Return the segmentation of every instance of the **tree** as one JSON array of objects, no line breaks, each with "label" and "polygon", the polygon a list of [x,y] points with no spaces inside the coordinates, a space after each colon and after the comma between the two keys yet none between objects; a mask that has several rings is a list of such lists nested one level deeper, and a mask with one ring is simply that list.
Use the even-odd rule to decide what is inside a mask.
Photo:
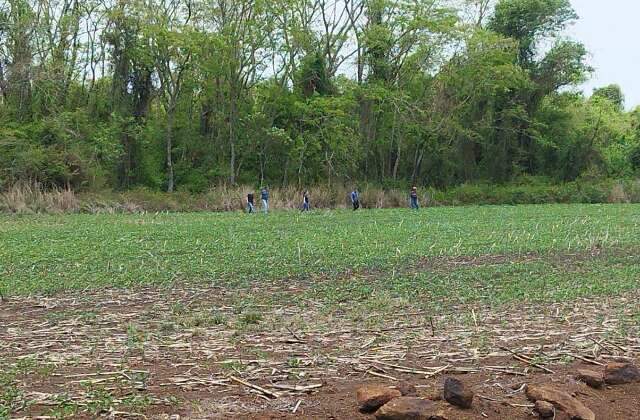
[{"label": "tree", "polygon": [[33,52],[32,39],[36,24],[36,16],[30,4],[25,0],[10,0],[7,5],[8,9],[0,10],[0,37],[3,41],[1,50],[0,73],[2,80],[0,86],[3,97],[6,101],[12,116],[19,121],[25,121],[31,119],[32,89],[32,68]]},{"label": "tree", "polygon": [[144,11],[124,1],[120,1],[114,8],[109,11],[110,29],[102,35],[111,49],[110,53],[113,64],[113,71],[111,79],[110,113],[113,124],[119,128],[120,136],[123,152],[118,167],[117,179],[119,188],[128,188],[142,181],[141,167],[143,159],[140,141],[138,133],[149,111],[153,92],[153,75],[155,68],[150,52],[144,40],[143,29],[140,23],[144,17]]},{"label": "tree", "polygon": [[592,96],[606,99],[613,103],[619,111],[623,111],[624,107],[625,98],[622,90],[619,85],[615,84],[611,84],[600,88],[594,89]]},{"label": "tree", "polygon": [[540,42],[546,39],[555,37],[560,32],[571,22],[578,18],[571,5],[569,0],[500,0],[496,6],[494,14],[488,24],[488,28],[500,34],[518,41],[518,62],[527,69],[535,60]]},{"label": "tree", "polygon": [[[494,15],[488,23],[488,28],[493,31],[517,42],[518,48],[517,62],[522,69],[526,71],[532,82],[526,88],[514,93],[514,97],[520,104],[521,110],[502,121],[501,135],[511,132],[517,134],[511,139],[517,141],[517,147],[510,147],[517,154],[507,159],[516,158],[510,173],[506,173],[507,178],[518,172],[535,173],[543,166],[539,160],[541,149],[539,131],[535,117],[545,97],[555,94],[562,88],[573,85],[583,80],[592,69],[586,64],[586,49],[579,43],[558,39],[558,34],[577,18],[569,0],[501,0],[497,3]],[[553,45],[546,53],[539,47],[543,44]]]},{"label": "tree", "polygon": [[323,96],[331,94],[335,92],[335,88],[329,74],[329,70],[323,54],[315,52],[308,55],[301,60],[300,67],[295,79],[296,88],[301,92],[304,97],[309,97],[315,94]]},{"label": "tree", "polygon": [[183,92],[184,81],[190,68],[193,51],[196,47],[198,39],[197,35],[188,24],[191,18],[191,2],[187,0],[187,4],[175,3],[169,3],[169,8],[163,8],[164,2],[156,4],[150,3],[148,11],[148,20],[153,23],[147,29],[146,36],[149,42],[149,48],[160,84],[160,89],[162,100],[162,105],[167,116],[165,141],[166,153],[167,191],[173,193],[175,181],[174,177],[173,150],[175,121],[179,98]]}]

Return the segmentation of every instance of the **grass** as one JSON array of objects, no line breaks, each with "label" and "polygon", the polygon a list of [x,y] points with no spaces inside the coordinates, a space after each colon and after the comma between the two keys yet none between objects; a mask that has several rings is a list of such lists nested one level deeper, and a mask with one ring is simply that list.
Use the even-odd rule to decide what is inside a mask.
[{"label": "grass", "polygon": [[[105,334],[119,336],[108,344],[121,342],[122,364],[135,367],[159,346],[190,341],[225,340],[216,365],[224,374],[254,373],[246,357],[273,361],[274,354],[291,381],[303,380],[309,364],[334,369],[325,347],[314,350],[313,357],[302,357],[298,351],[270,353],[254,339],[273,338],[277,343],[313,334],[357,328],[364,331],[389,327],[397,321],[426,325],[425,331],[407,330],[400,336],[381,334],[368,344],[370,349],[400,340],[410,349],[426,334],[450,333],[462,325],[471,332],[466,345],[486,355],[496,348],[493,327],[512,328],[512,318],[490,315],[494,312],[557,322],[568,312],[550,312],[553,307],[571,312],[581,305],[575,298],[602,296],[586,303],[589,309],[608,311],[593,321],[613,340],[637,337],[640,315],[636,292],[640,273],[640,205],[619,205],[561,205],[431,208],[415,212],[409,210],[317,211],[308,214],[276,212],[267,216],[227,213],[0,216],[0,291],[9,296],[48,294],[108,287],[134,288],[160,285],[159,290],[145,291],[144,305],[123,301],[134,317],[117,318],[121,308],[93,305],[101,298],[87,293],[87,301],[77,307],[58,306],[29,321],[34,328],[73,325],[90,332],[85,342],[98,372],[107,368],[103,361],[113,358],[113,347],[103,345]],[[82,404],[63,391],[43,413],[58,418],[86,415],[96,417],[115,409],[134,413],[147,411],[158,400],[145,386],[151,374],[130,372],[113,387],[89,382],[80,383]],[[40,362],[41,355],[0,362],[0,419],[19,412],[39,412],[40,408],[29,406],[29,387],[83,366],[79,355],[57,364]],[[361,352],[371,334],[365,333],[353,347],[340,341],[333,350]],[[605,296],[622,295],[634,291],[624,305],[610,305]],[[212,289],[161,288],[183,283],[220,286]],[[133,394],[119,392],[126,386],[135,386]],[[93,334],[113,322],[115,327]],[[544,305],[537,302],[563,302],[559,305]],[[533,312],[520,314],[519,307]]]},{"label": "grass", "polygon": [[[458,293],[463,300],[541,298],[559,299],[588,293],[615,293],[635,287],[640,269],[640,259],[634,252],[640,245],[640,205],[562,205],[429,208],[416,213],[408,210],[318,211],[307,214],[296,212],[275,212],[267,216],[230,213],[152,214],[0,216],[0,290],[6,295],[47,294],[66,290],[108,287],[132,287],[190,282],[238,287],[262,281],[289,279],[301,283],[312,283],[311,293],[319,293],[328,301],[353,300],[354,296],[373,297],[443,297]],[[473,256],[502,256],[509,256],[498,264],[458,265],[451,262]],[[608,251],[596,259],[582,258],[574,264],[562,265],[562,255],[588,255],[595,250]],[[347,282],[342,281],[344,273],[376,271],[380,274],[373,280],[366,277]],[[437,257],[429,268],[418,270],[406,269],[425,257]],[[534,253],[542,258],[520,261],[517,257]]]},{"label": "grass", "polygon": [[395,299],[403,299],[417,305],[424,302],[431,306],[435,303],[471,304],[478,303],[499,304],[523,301],[564,301],[581,297],[615,295],[637,288],[640,275],[640,256],[611,254],[579,261],[553,258],[519,262],[509,261],[441,270],[431,270],[403,275],[392,278],[356,278],[349,282],[333,280],[312,286],[308,292],[308,297],[324,296],[326,305],[349,304],[353,301],[371,303],[379,309]]}]

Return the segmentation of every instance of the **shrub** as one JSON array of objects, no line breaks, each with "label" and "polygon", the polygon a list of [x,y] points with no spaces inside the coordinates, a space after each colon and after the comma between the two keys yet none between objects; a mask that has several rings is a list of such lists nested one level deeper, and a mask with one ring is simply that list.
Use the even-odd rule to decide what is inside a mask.
[{"label": "shrub", "polygon": [[7,189],[5,192],[0,193],[0,211],[19,214],[28,213],[71,213],[78,212],[81,208],[80,203],[75,193],[71,190],[58,188],[45,189],[39,184],[30,185],[24,184],[16,184]]},{"label": "shrub", "polygon": [[[122,192],[109,191],[76,193],[72,190],[54,187],[46,189],[40,184],[16,184],[0,192],[0,212],[13,213],[69,213],[74,212],[97,213],[124,213],[168,211],[172,212],[191,211],[242,211],[245,207],[246,194],[252,190],[259,200],[259,188],[248,185],[231,187],[223,185],[200,194],[183,191],[169,193],[140,188]],[[420,188],[421,206],[460,205],[503,205],[561,203],[615,203],[640,202],[640,179],[592,181],[583,180],[555,185],[541,183],[537,181],[503,185],[477,184],[466,184],[446,190]],[[408,190],[386,189],[371,185],[363,185],[360,189],[363,208],[389,208],[408,207]],[[322,185],[309,188],[312,209],[330,209],[350,207],[350,187],[338,184],[334,186]],[[271,189],[271,209],[300,209],[302,201],[302,188],[289,186]]]}]

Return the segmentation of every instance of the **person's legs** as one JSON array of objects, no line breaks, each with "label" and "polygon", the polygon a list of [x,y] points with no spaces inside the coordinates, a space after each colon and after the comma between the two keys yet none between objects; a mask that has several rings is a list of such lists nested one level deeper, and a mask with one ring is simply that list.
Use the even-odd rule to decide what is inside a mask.
[{"label": "person's legs", "polygon": [[417,198],[411,197],[411,208],[414,209],[419,209]]},{"label": "person's legs", "polygon": [[263,210],[265,214],[268,213],[269,208],[268,201],[268,200],[263,199],[262,202],[263,206]]}]

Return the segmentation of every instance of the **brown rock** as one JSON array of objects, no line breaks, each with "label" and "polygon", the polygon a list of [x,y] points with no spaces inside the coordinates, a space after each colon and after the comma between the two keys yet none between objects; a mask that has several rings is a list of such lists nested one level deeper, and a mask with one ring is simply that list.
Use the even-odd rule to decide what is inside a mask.
[{"label": "brown rock", "polygon": [[437,411],[435,405],[430,401],[414,397],[400,397],[394,399],[379,409],[375,415],[377,420],[448,420],[441,411]]},{"label": "brown rock", "polygon": [[581,402],[567,393],[554,388],[549,385],[528,385],[526,389],[526,394],[529,399],[533,401],[546,401],[552,404],[557,409],[564,412],[573,420],[595,420],[595,416],[593,412],[582,404]]},{"label": "brown rock", "polygon": [[401,396],[400,391],[380,385],[365,385],[357,389],[356,396],[360,411],[367,413],[375,412],[378,409],[393,399]]},{"label": "brown rock", "polygon": [[444,388],[444,399],[451,404],[466,409],[471,408],[474,394],[471,390],[466,389],[464,383],[457,379],[449,377],[445,379]]},{"label": "brown rock", "polygon": [[555,410],[554,405],[549,402],[540,400],[535,402],[535,410],[539,413],[540,417],[545,418],[550,418],[554,417],[555,414]]},{"label": "brown rock", "polygon": [[513,390],[519,390],[526,383],[521,382],[517,382],[519,383],[512,384],[510,388]]},{"label": "brown rock", "polygon": [[417,391],[414,385],[408,382],[404,381],[399,383],[396,387],[400,392],[402,396],[417,396]]},{"label": "brown rock", "polygon": [[433,390],[424,395],[424,398],[433,401],[440,401],[443,399],[442,392],[441,392],[437,390]]},{"label": "brown rock", "polygon": [[589,386],[593,388],[601,388],[604,384],[604,378],[602,373],[597,371],[586,369],[578,369],[577,372],[576,379],[583,382]]},{"label": "brown rock", "polygon": [[605,367],[604,380],[607,384],[612,385],[626,384],[636,382],[640,382],[640,370],[634,365],[630,363],[616,363],[608,363]]}]

